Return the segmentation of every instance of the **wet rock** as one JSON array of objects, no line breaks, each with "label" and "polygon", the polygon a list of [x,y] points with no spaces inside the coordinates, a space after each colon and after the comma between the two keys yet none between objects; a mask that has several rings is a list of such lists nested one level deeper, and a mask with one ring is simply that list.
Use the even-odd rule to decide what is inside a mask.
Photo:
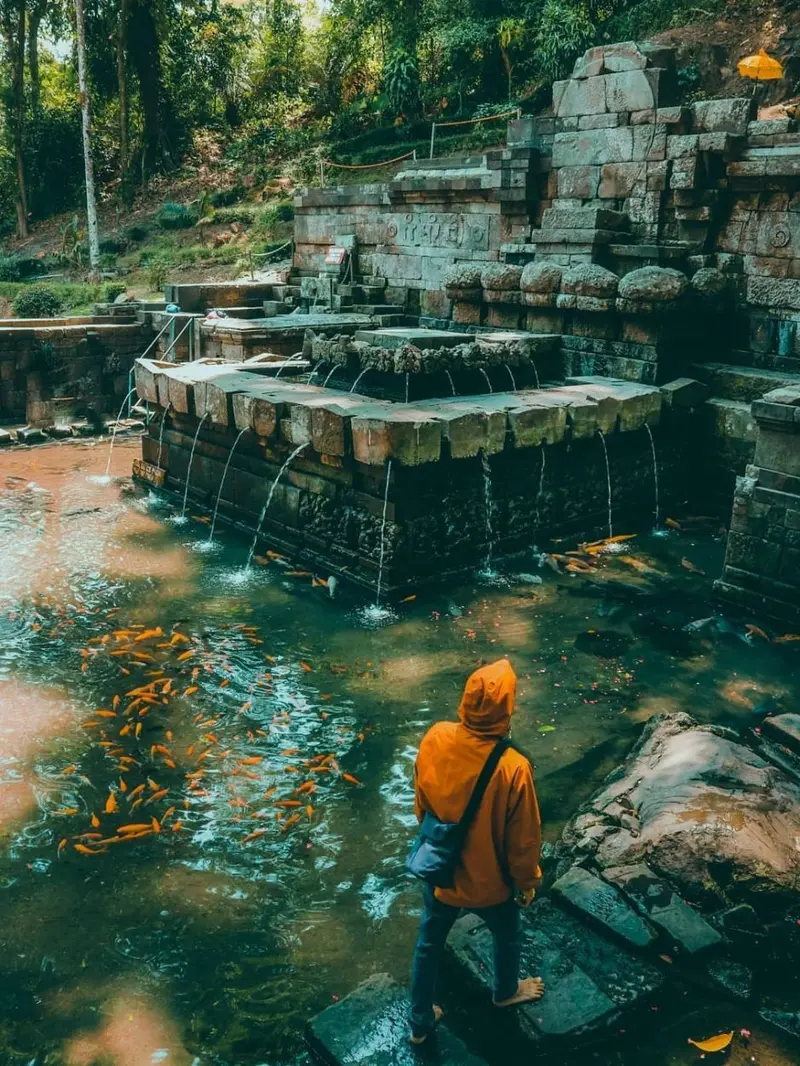
[{"label": "wet rock", "polygon": [[668,938],[673,949],[691,955],[705,951],[720,944],[723,938],[700,914],[677,895],[669,884],[660,878],[644,863],[608,869],[603,872],[604,878],[619,888],[641,913]]},{"label": "wet rock", "polygon": [[573,867],[552,885],[552,893],[577,911],[591,923],[598,924],[612,934],[638,948],[649,947],[656,939],[656,934],[648,922],[635,912],[620,892],[612,885],[602,880],[583,868]]},{"label": "wet rock", "polygon": [[[369,978],[350,994],[312,1019],[307,1026],[307,1038],[312,1048],[327,1062],[341,1066],[418,1066],[420,1053],[409,1042],[409,1003],[407,993],[388,974],[376,974]],[[436,1028],[435,1036],[429,1039],[438,1066],[484,1066],[483,1060],[470,1053],[462,1041],[452,1034],[444,1022]]]},{"label": "wet rock", "polygon": [[800,754],[800,713],[786,713],[773,717],[766,717],[761,724],[761,729],[773,740],[783,745],[796,753]]},{"label": "wet rock", "polygon": [[[564,911],[551,900],[543,898],[535,902],[523,919],[522,974],[543,976],[548,992],[541,1001],[516,1008],[507,1023],[516,1026],[521,1037],[534,1045],[572,1042],[617,1026],[625,1012],[640,1006],[662,985],[664,978],[660,971],[649,963],[629,953]],[[449,955],[460,975],[466,976],[488,1002],[492,980],[492,938],[485,924],[474,914],[457,921],[448,942]]]},{"label": "wet rock", "polygon": [[17,439],[19,443],[30,444],[40,443],[47,440],[47,437],[43,430],[35,427],[24,427],[17,430]]},{"label": "wet rock", "polygon": [[48,436],[53,439],[64,439],[73,437],[72,430],[70,426],[66,424],[57,424],[49,427],[48,426],[46,431]]},{"label": "wet rock", "polygon": [[710,302],[721,303],[728,296],[731,290],[728,276],[718,269],[710,267],[705,267],[696,271],[691,280],[691,287],[699,295]]},{"label": "wet rock", "polygon": [[746,1000],[751,997],[753,989],[753,973],[745,964],[727,957],[710,959],[706,967],[706,972],[713,982],[720,986],[724,992],[739,999]]},{"label": "wet rock", "polygon": [[[600,869],[645,862],[658,874],[670,881],[686,899],[712,904],[750,902],[757,911],[774,907],[800,890],[800,865],[797,861],[796,841],[800,838],[800,786],[737,739],[732,731],[700,724],[685,713],[657,715],[645,727],[641,738],[624,764],[608,778],[605,784],[565,827],[559,846],[559,869],[565,869],[590,857]],[[635,816],[637,829],[635,833],[605,813],[612,804],[621,803]],[[598,815],[605,831],[599,839],[584,830],[586,815]]]}]

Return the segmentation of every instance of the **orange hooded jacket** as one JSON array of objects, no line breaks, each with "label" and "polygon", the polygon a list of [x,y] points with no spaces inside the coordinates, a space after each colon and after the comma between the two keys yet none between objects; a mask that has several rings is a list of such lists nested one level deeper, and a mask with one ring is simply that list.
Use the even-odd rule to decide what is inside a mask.
[{"label": "orange hooded jacket", "polygon": [[[446,904],[466,908],[480,908],[504,903],[516,891],[525,891],[540,884],[541,824],[531,765],[525,757],[511,748],[503,754],[469,830],[452,889],[436,889],[436,897]],[[427,811],[448,822],[457,822],[464,811],[481,770],[492,749],[494,741],[508,733],[515,702],[516,674],[506,658],[476,670],[468,679],[459,708],[460,723],[442,722],[433,726],[422,740],[415,768],[416,812],[419,822]]]}]

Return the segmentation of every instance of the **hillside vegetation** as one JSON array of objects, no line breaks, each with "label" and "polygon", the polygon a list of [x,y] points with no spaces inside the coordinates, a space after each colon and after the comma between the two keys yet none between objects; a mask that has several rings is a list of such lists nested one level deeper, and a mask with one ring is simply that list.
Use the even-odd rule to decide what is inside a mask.
[{"label": "hillside vegetation", "polygon": [[[505,120],[490,121],[512,109],[531,113],[549,106],[551,80],[568,72],[577,55],[596,42],[658,36],[678,45],[680,86],[685,99],[738,91],[735,59],[765,45],[785,63],[786,78],[770,86],[768,102],[793,96],[800,80],[800,13],[792,0],[596,0],[469,0],[460,6],[438,0],[310,0],[271,0],[233,4],[210,0],[95,0],[86,11],[89,82],[104,275],[140,293],[159,291],[167,275],[191,279],[240,275],[262,264],[291,234],[292,194],[299,185],[318,182],[320,162],[372,166],[413,151],[427,155],[431,124],[481,118],[489,121],[438,129],[437,155],[503,142]],[[0,261],[0,301],[12,302],[19,288],[44,277],[58,289],[65,309],[84,308],[97,295],[74,287],[85,275],[87,261],[83,163],[72,7],[57,0],[7,0],[0,10],[4,46],[0,72],[3,151],[0,155],[0,231],[6,250]],[[381,179],[396,167],[344,172],[327,165],[328,183]]]}]

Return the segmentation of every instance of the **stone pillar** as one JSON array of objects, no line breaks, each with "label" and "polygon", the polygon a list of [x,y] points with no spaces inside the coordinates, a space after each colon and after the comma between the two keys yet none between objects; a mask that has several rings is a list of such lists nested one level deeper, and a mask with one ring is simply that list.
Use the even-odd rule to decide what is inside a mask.
[{"label": "stone pillar", "polygon": [[731,524],[723,575],[714,587],[720,596],[741,606],[795,625],[800,621],[800,386],[794,385],[773,390],[752,403],[752,414],[759,428],[753,465],[747,467],[746,475],[737,479]]}]

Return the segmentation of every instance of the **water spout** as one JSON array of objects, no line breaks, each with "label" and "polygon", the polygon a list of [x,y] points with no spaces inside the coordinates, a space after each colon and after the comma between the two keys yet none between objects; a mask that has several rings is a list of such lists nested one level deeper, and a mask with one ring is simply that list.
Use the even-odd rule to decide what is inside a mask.
[{"label": "water spout", "polygon": [[294,460],[302,451],[308,447],[310,442],[306,442],[298,446],[288,457],[280,468],[271,486],[264,506],[259,517],[254,536],[248,556],[245,571],[246,572],[251,569],[252,563],[261,529],[277,486],[282,476]]},{"label": "water spout", "polygon": [[602,431],[598,428],[596,432],[600,437],[603,449],[605,461],[607,478],[607,492],[608,514],[608,535],[609,539],[613,537],[612,510],[612,492],[610,472],[610,465],[605,437]]},{"label": "water spout", "polygon": [[653,464],[654,489],[655,499],[655,526],[658,527],[660,518],[659,481],[658,463],[655,443],[653,434],[649,424],[646,422],[644,427],[648,434],[650,442]]},{"label": "water spout", "polygon": [[492,561],[494,550],[494,536],[492,519],[493,499],[491,473],[491,468],[488,456],[485,450],[481,450],[480,454],[483,476],[484,510],[486,541],[486,555],[481,573],[487,576],[492,575]]},{"label": "water spout", "polygon": [[205,413],[199,421],[194,437],[189,460],[181,514],[179,520],[183,523],[186,519],[186,511],[190,484],[190,480],[196,446],[203,423],[208,416],[208,412]]},{"label": "water spout", "polygon": [[543,498],[545,476],[546,460],[546,455],[544,443],[541,443],[540,450],[541,462],[538,488],[534,506],[534,537],[538,536],[541,514],[541,505]]},{"label": "water spout", "polygon": [[457,396],[456,388],[451,374],[449,370],[444,371],[448,379],[452,390],[452,394],[454,397]]},{"label": "water spout", "polygon": [[514,375],[510,367],[507,363],[504,363],[505,368],[511,381],[512,389],[513,392],[517,392],[517,387]]},{"label": "water spout", "polygon": [[298,352],[291,356],[281,364],[276,373],[275,380],[280,377],[282,372],[290,363],[295,362],[304,358],[303,352]]},{"label": "water spout", "polygon": [[540,382],[539,373],[538,375],[538,370],[535,363],[531,359],[531,366],[533,370],[537,390],[541,387]]},{"label": "water spout", "polygon": [[486,370],[480,367],[480,372],[484,377],[486,381],[488,388],[489,393],[493,395],[493,388],[490,379]]},{"label": "water spout", "polygon": [[370,368],[369,367],[362,370],[358,375],[349,391],[352,393],[355,391],[362,377],[367,373]]},{"label": "water spout", "polygon": [[172,406],[171,401],[168,401],[163,414],[159,431],[157,466],[160,470],[161,465],[163,446],[163,439],[166,420],[168,413]]},{"label": "water spout", "polygon": [[215,527],[221,498],[233,454],[241,438],[247,430],[247,427],[239,432],[230,450],[225,464],[217,496],[208,539],[210,545],[213,541]]},{"label": "water spout", "polygon": [[119,422],[121,419],[126,405],[131,397],[137,390],[135,385],[128,393],[123,401],[113,428],[104,478],[109,479],[114,444]]},{"label": "water spout", "polygon": [[405,378],[405,403],[407,404],[409,401],[409,383],[410,377],[409,373],[406,373]]},{"label": "water spout", "polygon": [[337,370],[341,369],[340,364],[334,364],[334,365],[327,375],[324,381],[322,386],[323,388],[327,386],[329,381],[334,374]]},{"label": "water spout", "polygon": [[380,538],[379,568],[377,581],[375,607],[380,609],[385,554],[386,538],[386,530],[390,481],[392,464],[390,459],[387,464]]}]

